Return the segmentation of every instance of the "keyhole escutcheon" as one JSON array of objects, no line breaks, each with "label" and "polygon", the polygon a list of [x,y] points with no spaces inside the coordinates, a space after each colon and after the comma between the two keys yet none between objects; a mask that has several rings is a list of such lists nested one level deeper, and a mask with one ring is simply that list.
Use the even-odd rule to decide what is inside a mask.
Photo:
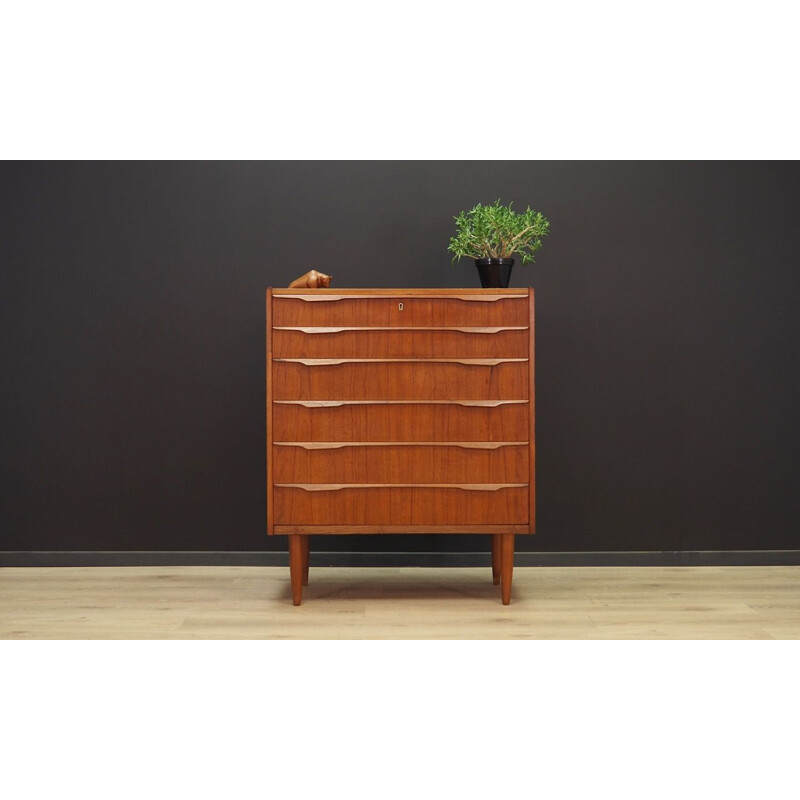
[{"label": "keyhole escutcheon", "polygon": [[399,311],[403,311],[404,309],[404,305],[401,301],[398,305]]}]

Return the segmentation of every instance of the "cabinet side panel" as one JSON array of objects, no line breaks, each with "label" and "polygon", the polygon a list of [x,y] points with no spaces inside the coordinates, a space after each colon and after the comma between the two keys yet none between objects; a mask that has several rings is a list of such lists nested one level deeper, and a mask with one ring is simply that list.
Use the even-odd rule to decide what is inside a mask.
[{"label": "cabinet side panel", "polygon": [[274,535],[274,503],[273,452],[273,420],[272,381],[272,289],[268,287],[266,295],[266,433],[267,437],[266,446],[267,472],[266,476],[267,500],[267,535]]},{"label": "cabinet side panel", "polygon": [[528,362],[529,378],[529,458],[529,523],[530,533],[535,533],[536,519],[536,481],[535,442],[535,323],[534,300],[534,288],[529,288],[529,358]]}]

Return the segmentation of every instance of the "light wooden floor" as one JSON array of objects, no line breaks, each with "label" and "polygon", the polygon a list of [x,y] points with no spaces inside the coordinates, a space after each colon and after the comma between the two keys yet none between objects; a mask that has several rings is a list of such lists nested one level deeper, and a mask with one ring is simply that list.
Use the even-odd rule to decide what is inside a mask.
[{"label": "light wooden floor", "polygon": [[0,568],[0,639],[662,639],[800,639],[800,567],[639,567],[515,568],[511,606],[502,606],[489,568],[313,568],[301,607],[292,606],[288,569],[256,567]]}]

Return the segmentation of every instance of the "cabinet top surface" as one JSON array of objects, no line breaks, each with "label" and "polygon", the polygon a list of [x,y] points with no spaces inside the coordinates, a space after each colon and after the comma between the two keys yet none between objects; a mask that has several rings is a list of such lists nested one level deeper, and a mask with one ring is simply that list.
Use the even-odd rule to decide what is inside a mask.
[{"label": "cabinet top surface", "polygon": [[508,289],[496,288],[489,289],[477,288],[388,288],[384,289],[374,288],[349,288],[335,289],[331,288],[305,289],[271,288],[273,295],[288,296],[325,296],[351,295],[356,296],[381,296],[392,297],[399,296],[406,297],[410,296],[441,297],[470,295],[481,296],[485,295],[520,296],[527,296],[529,292],[529,287]]}]

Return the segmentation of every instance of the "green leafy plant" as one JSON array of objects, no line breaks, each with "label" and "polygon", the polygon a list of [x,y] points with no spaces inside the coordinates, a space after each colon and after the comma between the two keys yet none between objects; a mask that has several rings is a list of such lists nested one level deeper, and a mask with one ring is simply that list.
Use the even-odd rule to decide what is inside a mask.
[{"label": "green leafy plant", "polygon": [[448,251],[453,253],[453,263],[464,257],[479,258],[509,258],[516,254],[520,257],[522,264],[534,262],[534,254],[542,247],[542,238],[549,233],[549,221],[541,214],[528,207],[525,212],[517,213],[512,210],[511,203],[502,206],[499,199],[492,205],[477,204],[474,208],[455,217],[456,235],[450,239]]}]

